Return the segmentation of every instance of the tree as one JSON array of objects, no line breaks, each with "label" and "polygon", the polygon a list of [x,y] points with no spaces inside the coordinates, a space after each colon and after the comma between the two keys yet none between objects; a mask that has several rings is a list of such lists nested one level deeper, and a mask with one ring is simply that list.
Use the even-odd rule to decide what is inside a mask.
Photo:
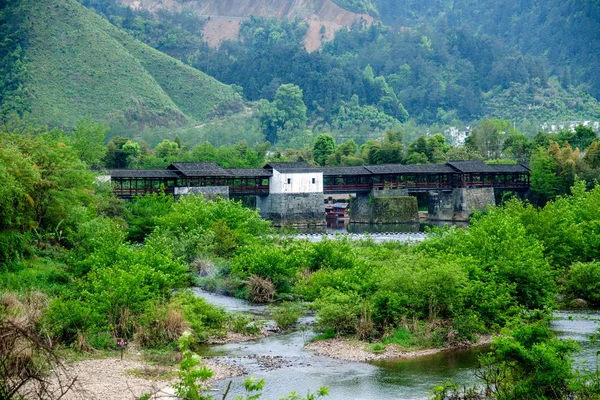
[{"label": "tree", "polygon": [[284,125],[288,125],[290,127],[299,129],[305,127],[307,122],[307,109],[303,99],[303,91],[297,86],[293,84],[282,84],[277,90],[274,101],[275,107],[282,113]]},{"label": "tree", "polygon": [[471,134],[466,140],[466,144],[479,152],[485,159],[498,159],[502,157],[503,142],[507,132],[511,130],[510,125],[511,125],[510,121],[500,120],[485,120],[476,127],[473,130]]},{"label": "tree", "polygon": [[175,156],[180,152],[180,148],[177,142],[172,142],[166,139],[165,139],[155,147],[153,154],[157,156],[157,157],[166,158],[173,156]]},{"label": "tree", "polygon": [[544,148],[539,147],[537,151],[532,155],[530,164],[531,172],[531,183],[530,187],[531,191],[542,197],[543,201],[544,202],[555,197],[557,193],[557,189],[559,181],[556,172],[558,165],[554,158],[550,156]]},{"label": "tree", "polygon": [[328,134],[320,134],[316,139],[313,148],[313,158],[316,163],[321,166],[325,166],[327,162],[329,156],[335,153],[336,147],[334,140],[332,136]]},{"label": "tree", "polygon": [[82,119],[77,122],[75,130],[67,134],[71,146],[77,153],[80,159],[92,167],[99,167],[106,152],[106,148],[104,144],[104,140],[108,131],[108,126],[99,123],[95,123],[91,117]]},{"label": "tree", "polygon": [[573,145],[577,147],[581,150],[587,149],[597,138],[597,134],[590,127],[586,127],[580,124],[576,126],[575,130],[574,141]]}]

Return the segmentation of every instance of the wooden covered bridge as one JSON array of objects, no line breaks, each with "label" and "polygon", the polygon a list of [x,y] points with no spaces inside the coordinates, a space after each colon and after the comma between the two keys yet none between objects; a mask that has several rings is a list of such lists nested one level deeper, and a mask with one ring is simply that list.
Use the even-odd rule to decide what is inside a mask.
[{"label": "wooden covered bridge", "polygon": [[[368,193],[374,190],[393,189],[405,189],[409,192],[448,191],[459,188],[489,188],[519,191],[524,191],[529,188],[530,176],[528,167],[522,164],[512,165],[488,165],[481,161],[453,161],[442,164],[410,165],[395,164],[316,168],[304,162],[286,163],[269,163],[263,168],[225,169],[214,163],[174,163],[161,170],[151,170],[137,169],[109,171],[114,193],[121,198],[129,198],[159,191],[162,187],[166,193],[177,195],[181,193],[181,188],[216,187],[228,187],[229,196],[267,196],[271,193],[320,192],[324,194],[345,193]],[[297,185],[303,179],[303,175],[310,178],[307,182]],[[286,178],[280,180],[280,175]]]}]

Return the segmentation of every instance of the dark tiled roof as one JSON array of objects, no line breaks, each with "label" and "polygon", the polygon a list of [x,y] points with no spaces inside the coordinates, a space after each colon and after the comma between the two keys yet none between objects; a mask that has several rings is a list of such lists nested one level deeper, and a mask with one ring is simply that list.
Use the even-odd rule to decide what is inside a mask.
[{"label": "dark tiled roof", "polygon": [[460,172],[467,173],[493,173],[498,171],[491,166],[486,164],[482,161],[478,160],[472,160],[470,161],[451,161],[447,163],[447,164],[455,169]]},{"label": "dark tiled roof", "polygon": [[492,164],[489,166],[493,167],[496,172],[509,173],[527,173],[530,171],[528,167],[526,165],[522,164]]},{"label": "dark tiled roof", "polygon": [[177,162],[170,164],[167,168],[170,170],[176,170],[187,176],[225,176],[229,175],[227,171],[214,162]]},{"label": "dark tiled roof", "polygon": [[175,171],[165,170],[159,170],[137,169],[120,169],[116,170],[110,170],[109,173],[112,178],[178,178],[179,174]]},{"label": "dark tiled roof", "polygon": [[363,167],[374,174],[429,174],[452,173],[457,172],[446,164],[413,164],[409,165],[395,164],[384,164],[382,165],[368,165]]},{"label": "dark tiled roof", "polygon": [[237,169],[225,169],[230,176],[237,177],[263,177],[267,178],[272,176],[272,172],[268,170],[261,168],[241,168]]},{"label": "dark tiled roof", "polygon": [[346,167],[329,167],[323,168],[323,176],[349,175],[371,175],[371,172],[363,166],[348,166]]},{"label": "dark tiled roof", "polygon": [[320,172],[320,169],[314,167],[306,162],[272,162],[265,165],[264,169],[273,169],[279,172],[284,173],[299,173]]}]

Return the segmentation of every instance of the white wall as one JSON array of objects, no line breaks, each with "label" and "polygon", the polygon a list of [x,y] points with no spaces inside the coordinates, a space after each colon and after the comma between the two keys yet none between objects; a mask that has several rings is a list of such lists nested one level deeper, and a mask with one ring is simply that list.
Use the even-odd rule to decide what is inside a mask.
[{"label": "white wall", "polygon": [[[270,193],[316,193],[314,192],[323,193],[323,172],[299,173],[281,173],[273,169],[273,174],[270,180]],[[314,178],[315,183],[311,183]],[[290,184],[287,183],[290,178]]]}]

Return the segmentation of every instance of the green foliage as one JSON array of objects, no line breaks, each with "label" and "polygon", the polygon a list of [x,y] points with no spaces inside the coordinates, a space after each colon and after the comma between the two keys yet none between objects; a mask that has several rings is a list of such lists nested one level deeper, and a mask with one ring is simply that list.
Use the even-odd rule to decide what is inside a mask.
[{"label": "green foliage", "polygon": [[255,276],[272,281],[277,293],[289,293],[294,283],[299,267],[301,261],[297,255],[290,251],[278,246],[257,246],[247,248],[245,253],[233,258],[231,264],[231,273],[235,276],[245,279]]},{"label": "green foliage", "polygon": [[374,16],[378,16],[378,12],[376,7],[371,0],[334,0],[335,3],[342,7],[354,12],[359,13],[369,14]]},{"label": "green foliage", "polygon": [[233,257],[238,250],[255,242],[262,236],[270,232],[270,223],[261,219],[257,212],[244,207],[240,202],[218,199],[214,201],[207,201],[201,196],[188,195],[173,203],[169,211],[153,219],[158,227],[153,235],[157,237],[162,237],[171,242],[176,247],[177,255],[184,256],[190,261],[199,255],[211,252],[224,257]]},{"label": "green foliage", "polygon": [[154,193],[139,197],[127,203],[127,209],[129,212],[126,219],[128,226],[127,235],[128,239],[135,241],[142,242],[146,236],[153,232],[157,225],[157,219],[167,214],[172,208],[174,201],[173,196],[163,193]]},{"label": "green foliage", "polygon": [[586,300],[593,307],[600,305],[600,263],[596,262],[594,263],[576,263],[570,266],[565,283],[568,294],[574,298],[580,298]]},{"label": "green foliage", "polygon": [[483,380],[496,398],[509,399],[537,398],[554,399],[559,399],[567,397],[569,380],[573,377],[572,365],[569,356],[577,350],[577,344],[569,340],[560,340],[553,338],[550,330],[542,322],[523,326],[517,329],[509,336],[501,336],[494,339],[491,352],[483,356],[480,360],[483,366]]},{"label": "green foliage", "polygon": [[212,396],[204,394],[203,382],[207,381],[214,373],[205,366],[201,366],[201,358],[190,350],[193,344],[193,336],[186,331],[179,339],[179,349],[182,354],[182,360],[179,368],[178,375],[179,381],[173,385],[176,395],[180,398],[188,400],[207,400],[212,398]]},{"label": "green foliage", "polygon": [[288,329],[292,327],[296,324],[303,313],[303,309],[300,305],[292,303],[283,303],[280,305],[272,308],[272,315],[279,328],[284,330]]},{"label": "green foliage", "polygon": [[12,18],[10,25],[20,36],[10,54],[16,54],[12,58],[2,57],[10,66],[10,79],[7,83],[5,105],[22,103],[8,108],[25,111],[38,121],[56,126],[74,127],[80,119],[90,117],[97,121],[110,122],[116,131],[147,126],[179,126],[190,120],[199,122],[208,119],[213,110],[240,102],[233,89],[132,38],[90,10],[73,1],[63,0],[58,3],[41,1],[15,2],[2,11]]},{"label": "green foliage", "polygon": [[316,139],[313,146],[313,152],[312,150],[313,159],[317,164],[321,166],[325,166],[327,162],[330,155],[334,154],[336,150],[336,146],[334,140],[332,136],[328,134],[320,134]]}]

